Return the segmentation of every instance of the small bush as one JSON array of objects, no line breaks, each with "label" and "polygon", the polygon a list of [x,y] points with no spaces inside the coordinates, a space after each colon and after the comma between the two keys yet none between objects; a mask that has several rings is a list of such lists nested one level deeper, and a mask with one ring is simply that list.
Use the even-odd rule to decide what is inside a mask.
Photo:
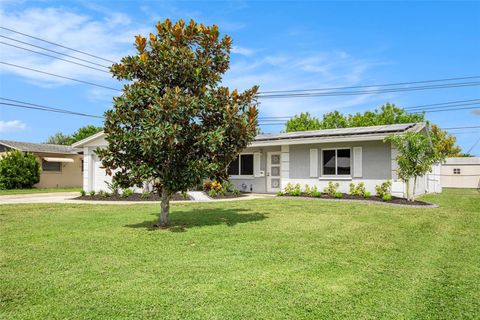
[{"label": "small bush", "polygon": [[312,188],[307,184],[305,184],[304,188],[304,192],[306,196],[307,195],[310,196],[312,191]]},{"label": "small bush", "polygon": [[112,195],[119,195],[119,190],[120,190],[118,182],[114,179],[113,178],[112,182],[105,181],[106,184],[108,189],[109,189]]},{"label": "small bush", "polygon": [[96,193],[95,190],[91,190],[89,193],[89,195],[93,197],[93,195],[94,197]]},{"label": "small bush", "polygon": [[284,189],[284,193],[286,194],[290,194],[293,190],[294,189],[293,185],[289,182],[289,184],[288,182]]},{"label": "small bush", "polygon": [[216,193],[215,189],[210,189],[210,191],[208,191],[208,193],[209,197],[214,198],[218,196],[217,191]]},{"label": "small bush", "polygon": [[324,193],[325,193],[333,197],[334,197],[337,192],[339,187],[339,183],[333,183],[331,180],[328,184],[328,186],[323,189]]},{"label": "small bush", "polygon": [[293,188],[291,192],[290,193],[291,196],[299,196],[302,194],[301,187],[301,186],[298,182]]},{"label": "small bush", "polygon": [[143,192],[140,197],[144,199],[149,198],[151,193],[149,192]]},{"label": "small bush", "polygon": [[214,190],[218,193],[222,188],[222,184],[219,182],[215,180],[211,181],[205,181],[204,184],[204,190],[205,192],[209,192],[210,190]]},{"label": "small bush", "polygon": [[101,190],[99,191],[98,191],[97,195],[101,197],[106,197],[106,192],[102,190]]},{"label": "small bush", "polygon": [[390,201],[392,200],[392,196],[390,194],[386,194],[382,196],[382,200],[385,201]]},{"label": "small bush", "polygon": [[32,188],[34,184],[38,183],[40,180],[40,175],[41,171],[40,164],[36,157],[30,153],[25,153],[21,151],[15,150],[7,152],[3,157],[0,157],[0,187],[3,189],[15,189]]},{"label": "small bush", "polygon": [[86,191],[82,189],[80,192],[80,196],[85,196],[86,195]]},{"label": "small bush", "polygon": [[355,196],[360,196],[365,197],[365,193],[367,192],[365,188],[365,186],[363,182],[358,183],[357,187],[352,181],[349,186],[349,194]]},{"label": "small bush", "polygon": [[343,198],[343,193],[339,192],[335,192],[334,197],[337,198]]},{"label": "small bush", "polygon": [[371,197],[371,193],[367,191],[364,193],[364,198],[370,198]]},{"label": "small bush", "polygon": [[181,194],[182,198],[186,200],[190,199],[189,198],[189,196],[187,192],[186,191],[182,191]]},{"label": "small bush", "polygon": [[236,196],[239,196],[241,192],[240,191],[239,189],[235,187],[236,188],[232,190],[232,194]]},{"label": "small bush", "polygon": [[279,191],[275,194],[278,196],[283,196],[286,194],[284,192],[280,191]]},{"label": "small bush", "polygon": [[132,190],[128,188],[126,190],[125,188],[122,192],[121,197],[127,198],[128,197],[132,195],[133,194],[133,190]]},{"label": "small bush", "polygon": [[386,195],[391,195],[391,193],[390,189],[392,185],[392,181],[388,180],[379,185],[376,185],[375,189],[376,191],[376,195],[381,198],[384,199],[382,198]]},{"label": "small bush", "polygon": [[321,197],[322,193],[317,190],[318,191],[313,191],[312,194],[312,196],[317,198]]}]

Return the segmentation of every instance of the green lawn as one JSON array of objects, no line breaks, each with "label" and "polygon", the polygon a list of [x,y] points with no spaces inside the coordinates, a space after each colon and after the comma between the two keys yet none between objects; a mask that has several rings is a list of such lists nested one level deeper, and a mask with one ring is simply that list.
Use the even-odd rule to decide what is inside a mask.
[{"label": "green lawn", "polygon": [[38,193],[42,193],[63,192],[80,192],[82,188],[34,188],[30,189],[12,189],[6,190],[0,189],[0,196],[3,195],[27,194]]},{"label": "green lawn", "polygon": [[110,319],[114,318],[201,319],[332,319],[339,318],[362,319],[472,319],[480,317],[480,192],[473,190],[447,190],[441,195],[431,195],[423,198],[441,205],[440,209],[418,209],[362,204],[276,198],[245,201],[172,205],[172,228],[168,230],[150,230],[159,205],[75,205],[46,204],[0,206],[0,319]]}]

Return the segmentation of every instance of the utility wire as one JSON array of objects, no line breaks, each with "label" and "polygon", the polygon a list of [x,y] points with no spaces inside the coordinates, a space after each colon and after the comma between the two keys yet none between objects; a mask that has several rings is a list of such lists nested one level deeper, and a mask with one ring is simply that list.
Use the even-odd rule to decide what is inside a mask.
[{"label": "utility wire", "polygon": [[26,42],[22,41],[12,38],[6,36],[0,35],[0,37],[26,45],[30,46],[47,51],[60,55],[68,57],[77,60],[89,63],[98,66],[103,67],[108,69],[110,67],[92,61],[80,58],[67,54],[44,47],[36,45]]},{"label": "utility wire", "polygon": [[34,39],[47,43],[73,51],[101,60],[113,63],[117,63],[116,62],[108,59],[103,58],[97,55],[92,54],[87,52],[78,50],[70,47],[65,46],[61,44],[50,41],[24,33],[8,28],[0,26],[0,29],[2,29],[15,33]]},{"label": "utility wire", "polygon": [[362,88],[379,87],[395,86],[404,85],[416,84],[436,82],[441,82],[461,80],[472,79],[476,79],[480,78],[480,76],[471,76],[467,77],[463,77],[449,78],[440,79],[428,80],[409,82],[401,82],[384,84],[370,85],[354,86],[338,87],[320,88],[308,89],[286,90],[278,90],[258,92],[261,94],[284,93],[300,92],[323,91],[337,90]]},{"label": "utility wire", "polygon": [[52,76],[77,82],[90,85],[107,89],[115,91],[119,91],[121,92],[122,90],[107,86],[82,80],[77,79],[63,76],[43,71],[31,68],[18,65],[2,61],[0,61],[0,64],[2,64],[10,66],[40,73]]},{"label": "utility wire", "polygon": [[340,91],[336,92],[316,93],[307,93],[289,94],[267,95],[260,95],[257,97],[261,99],[278,98],[283,98],[306,97],[335,96],[363,95],[366,94],[374,94],[395,92],[412,91],[438,89],[451,88],[458,87],[479,86],[480,82],[462,82],[464,83],[446,84],[414,87],[406,88],[379,89],[375,90],[351,91],[342,92]]},{"label": "utility wire", "polygon": [[104,118],[101,116],[95,115],[77,112],[69,110],[59,108],[55,108],[42,105],[38,104],[31,103],[23,101],[12,99],[0,97],[0,100],[11,102],[12,104],[0,102],[1,104],[10,105],[16,105],[20,104],[23,105],[30,106],[36,109],[46,111],[57,112],[70,114],[84,116],[98,118]]},{"label": "utility wire", "polygon": [[109,74],[111,73],[105,69],[101,69],[90,66],[80,63],[66,59],[65,59],[48,54],[22,47],[11,44],[1,41],[0,40],[0,44],[6,45],[20,49],[45,56],[63,61],[77,65]]},{"label": "utility wire", "polygon": [[59,113],[65,114],[76,115],[80,116],[97,118],[101,118],[103,117],[98,117],[96,116],[83,114],[79,113],[63,111],[48,109],[38,107],[30,106],[19,104],[10,103],[0,102],[0,106],[1,105],[16,107],[30,109],[45,111]]}]

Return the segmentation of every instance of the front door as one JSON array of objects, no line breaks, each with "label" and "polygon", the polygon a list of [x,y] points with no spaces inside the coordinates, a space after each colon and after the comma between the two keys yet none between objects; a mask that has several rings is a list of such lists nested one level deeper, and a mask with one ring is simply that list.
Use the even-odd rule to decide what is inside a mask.
[{"label": "front door", "polygon": [[281,152],[268,152],[267,155],[267,192],[276,192],[281,191]]}]

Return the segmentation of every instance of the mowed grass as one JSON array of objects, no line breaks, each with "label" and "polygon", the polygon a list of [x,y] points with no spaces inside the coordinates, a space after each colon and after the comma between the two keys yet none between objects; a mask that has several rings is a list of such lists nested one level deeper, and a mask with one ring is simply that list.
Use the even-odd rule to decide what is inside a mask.
[{"label": "mowed grass", "polygon": [[24,194],[43,193],[64,192],[80,192],[82,188],[75,188],[71,187],[73,188],[42,188],[20,189],[0,189],[0,196],[3,195],[9,195]]},{"label": "mowed grass", "polygon": [[425,196],[425,200],[439,203],[439,209],[416,209],[377,205],[278,198],[246,201],[180,204],[173,205],[171,216],[172,227],[168,230],[153,230],[149,227],[157,217],[158,205],[44,205],[0,205],[0,319],[7,319],[247,319],[472,319],[480,317],[480,192],[473,190],[446,190],[443,194]]}]

